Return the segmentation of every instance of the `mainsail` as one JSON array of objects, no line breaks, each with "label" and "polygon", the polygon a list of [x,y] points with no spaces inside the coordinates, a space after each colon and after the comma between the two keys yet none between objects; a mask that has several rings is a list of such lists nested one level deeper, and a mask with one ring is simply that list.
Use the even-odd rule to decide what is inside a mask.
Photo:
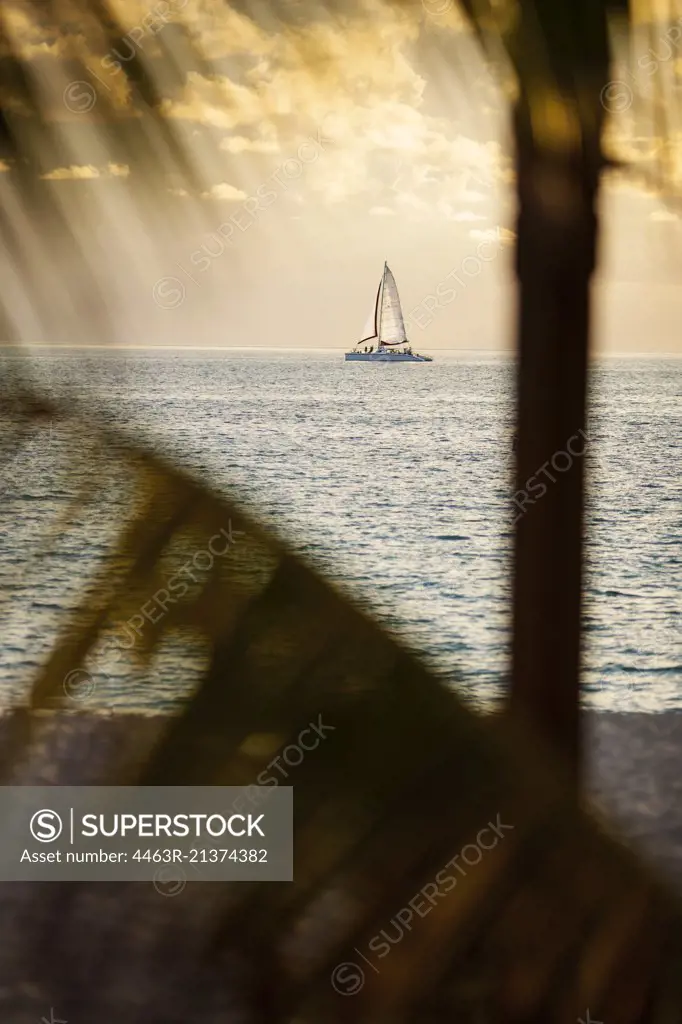
[{"label": "mainsail", "polygon": [[407,340],[397,287],[394,277],[387,264],[384,265],[383,286],[381,290],[381,302],[379,314],[379,340],[381,345],[403,345]]},{"label": "mainsail", "polygon": [[397,287],[393,274],[385,263],[375,302],[358,344],[378,339],[379,343],[386,346],[401,345],[407,341],[404,324]]}]

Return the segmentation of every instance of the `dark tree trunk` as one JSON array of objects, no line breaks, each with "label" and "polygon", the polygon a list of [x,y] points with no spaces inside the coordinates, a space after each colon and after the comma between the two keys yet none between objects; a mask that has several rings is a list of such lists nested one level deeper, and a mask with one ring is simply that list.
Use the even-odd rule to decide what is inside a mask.
[{"label": "dark tree trunk", "polygon": [[520,94],[515,113],[519,212],[518,217],[517,270],[519,285],[518,353],[518,434],[516,450],[514,621],[511,711],[531,718],[577,775],[580,757],[579,690],[584,458],[581,454],[588,446],[585,414],[591,278],[594,269],[597,234],[596,203],[601,162],[600,134],[602,125],[601,90],[607,79],[608,53],[604,10],[592,0],[571,3],[522,2],[520,24],[511,45],[520,81]]}]

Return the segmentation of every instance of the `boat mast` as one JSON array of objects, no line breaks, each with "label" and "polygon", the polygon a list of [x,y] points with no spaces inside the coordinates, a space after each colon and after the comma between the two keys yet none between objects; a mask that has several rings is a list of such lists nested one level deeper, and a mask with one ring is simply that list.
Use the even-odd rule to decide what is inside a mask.
[{"label": "boat mast", "polygon": [[377,348],[380,348],[382,344],[381,335],[383,308],[383,301],[384,287],[387,268],[387,262],[385,261],[380,287],[380,297],[378,297],[379,305],[379,317],[377,339],[378,337],[378,343]]}]

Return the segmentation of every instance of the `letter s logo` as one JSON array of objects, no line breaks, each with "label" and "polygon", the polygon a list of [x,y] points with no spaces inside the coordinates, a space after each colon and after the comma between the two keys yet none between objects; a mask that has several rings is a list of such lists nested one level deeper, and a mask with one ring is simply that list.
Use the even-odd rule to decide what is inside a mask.
[{"label": "letter s logo", "polygon": [[61,833],[63,826],[61,818],[57,812],[48,809],[44,809],[35,813],[30,820],[30,830],[33,837],[40,842],[51,842],[57,839]]}]

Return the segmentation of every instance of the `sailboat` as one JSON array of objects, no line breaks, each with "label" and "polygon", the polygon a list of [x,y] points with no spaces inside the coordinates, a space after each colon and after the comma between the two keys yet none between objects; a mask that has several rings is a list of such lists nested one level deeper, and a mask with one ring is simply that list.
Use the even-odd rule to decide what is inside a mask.
[{"label": "sailboat", "polygon": [[345,361],[381,362],[386,363],[419,362],[432,362],[432,357],[420,355],[413,352],[406,335],[400,301],[394,276],[385,261],[375,302],[363,335],[354,348],[345,354]]}]

